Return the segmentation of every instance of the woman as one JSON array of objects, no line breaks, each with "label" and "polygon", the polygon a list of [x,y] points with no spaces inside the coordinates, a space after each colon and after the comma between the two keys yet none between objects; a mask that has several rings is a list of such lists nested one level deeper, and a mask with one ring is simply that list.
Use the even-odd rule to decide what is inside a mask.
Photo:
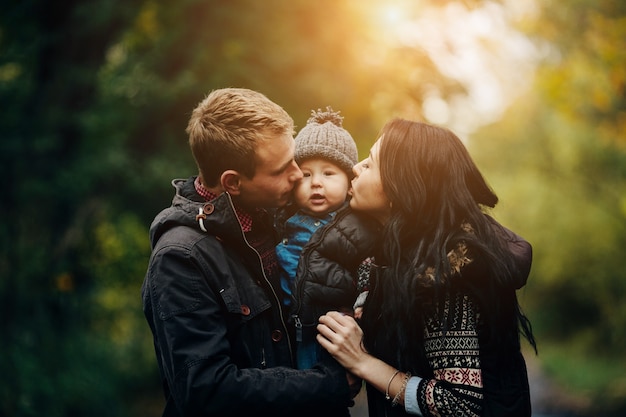
[{"label": "woman", "polygon": [[370,291],[364,306],[360,325],[351,317],[333,311],[320,318],[318,341],[353,375],[367,381],[369,416],[416,414],[424,416],[531,416],[526,366],[520,350],[520,331],[536,349],[529,322],[519,308],[515,291],[524,285],[530,269],[531,249],[528,243],[496,222],[484,212],[486,207],[494,207],[499,200],[487,184],[462,143],[453,133],[443,128],[396,118],[385,125],[369,156],[354,167],[352,209],[373,215],[383,226],[382,243],[370,276]]}]

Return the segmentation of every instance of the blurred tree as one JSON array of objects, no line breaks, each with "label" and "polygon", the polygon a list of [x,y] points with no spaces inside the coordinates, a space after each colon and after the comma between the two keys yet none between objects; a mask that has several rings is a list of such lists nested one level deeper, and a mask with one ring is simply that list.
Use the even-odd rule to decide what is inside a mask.
[{"label": "blurred tree", "polygon": [[[114,49],[106,67],[106,82],[111,88],[107,90],[121,101],[128,100],[135,109],[134,131],[130,139],[137,158],[149,157],[169,148],[185,155],[179,162],[189,163],[184,137],[184,128],[192,108],[212,89],[226,86],[245,87],[261,91],[280,104],[294,117],[298,128],[303,127],[312,109],[332,105],[346,116],[345,125],[361,143],[368,145],[374,142],[376,133],[390,114],[411,106],[414,116],[421,113],[421,103],[426,87],[439,86],[444,97],[462,90],[459,83],[441,75],[428,56],[422,50],[391,44],[379,34],[381,17],[371,13],[372,4],[346,0],[331,2],[312,2],[303,0],[263,2],[251,0],[218,1],[186,0],[173,5],[150,2],[144,6],[134,26]],[[381,94],[391,97],[384,105],[377,104],[375,97]],[[364,153],[370,146],[360,146]]]},{"label": "blurred tree", "polygon": [[89,231],[99,220],[106,197],[100,194],[102,179],[110,167],[106,160],[107,138],[100,136],[90,137],[85,127],[97,102],[97,75],[105,59],[105,52],[119,37],[136,13],[140,3],[131,1],[120,4],[105,0],[55,2],[27,0],[4,4],[0,19],[0,102],[3,110],[0,114],[0,175],[2,182],[0,241],[0,304],[2,308],[1,373],[8,376],[0,385],[0,415],[32,415],[64,416],[71,415],[123,415],[116,386],[124,381],[115,372],[116,364],[110,353],[106,335],[100,334],[89,326],[94,317],[94,273],[84,256],[97,257]]},{"label": "blurred tree", "polygon": [[[141,313],[139,289],[149,254],[147,228],[156,211],[170,203],[172,192],[170,179],[195,173],[184,132],[190,111],[211,89],[234,85],[259,90],[283,106],[302,128],[312,109],[331,105],[345,116],[345,125],[358,141],[361,153],[366,154],[384,120],[394,114],[421,115],[423,97],[435,88],[443,99],[465,93],[462,84],[441,73],[424,50],[390,42],[377,7],[387,2],[276,0],[182,0],[175,2],[90,0],[61,2],[27,0],[4,3],[0,21],[0,174],[3,183],[0,204],[0,303],[3,312],[0,372],[11,377],[0,383],[0,415],[23,416],[124,416],[133,412],[129,405],[158,384],[150,337]],[[451,3],[434,0],[420,3],[421,7]],[[482,1],[460,2],[476,8]]]}]

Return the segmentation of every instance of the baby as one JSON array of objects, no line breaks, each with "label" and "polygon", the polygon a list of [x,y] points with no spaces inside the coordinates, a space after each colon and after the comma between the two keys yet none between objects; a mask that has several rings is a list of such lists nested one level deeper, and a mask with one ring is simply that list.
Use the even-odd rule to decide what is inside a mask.
[{"label": "baby", "polygon": [[306,126],[296,136],[295,159],[303,173],[303,179],[294,187],[293,198],[296,212],[282,225],[282,240],[276,248],[278,259],[282,268],[281,285],[288,296],[285,303],[291,310],[291,316],[296,329],[297,352],[296,357],[299,370],[312,367],[318,359],[319,347],[315,339],[317,318],[329,310],[352,311],[352,306],[357,296],[357,271],[361,263],[371,254],[374,244],[374,236],[378,229],[377,224],[367,216],[352,212],[347,204],[353,175],[352,168],[358,161],[357,147],[352,137],[342,126],[343,118],[328,106],[326,111],[314,111]]}]

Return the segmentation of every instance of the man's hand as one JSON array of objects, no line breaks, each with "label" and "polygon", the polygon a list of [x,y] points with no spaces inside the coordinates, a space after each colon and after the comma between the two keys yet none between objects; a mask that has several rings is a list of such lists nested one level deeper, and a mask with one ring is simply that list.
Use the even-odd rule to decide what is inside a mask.
[{"label": "man's hand", "polygon": [[351,398],[352,400],[359,393],[362,387],[362,379],[355,376],[349,372],[346,373],[346,374],[349,385]]}]

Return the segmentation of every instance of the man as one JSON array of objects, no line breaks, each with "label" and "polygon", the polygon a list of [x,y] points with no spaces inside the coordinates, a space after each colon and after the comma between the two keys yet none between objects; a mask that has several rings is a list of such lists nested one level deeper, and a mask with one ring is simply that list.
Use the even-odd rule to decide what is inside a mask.
[{"label": "man", "polygon": [[345,371],[331,359],[310,370],[292,370],[293,360],[291,338],[287,331],[280,290],[278,266],[274,249],[276,240],[271,217],[266,210],[287,204],[293,185],[303,177],[294,160],[293,120],[282,108],[260,93],[245,89],[228,88],[213,91],[193,111],[187,129],[191,149],[199,170],[198,177],[173,181],[176,193],[171,206],[158,214],[151,226],[150,235],[153,250],[142,288],[144,312],[153,334],[156,353],[166,398],[164,416],[315,415],[348,415],[347,407],[351,402]]}]

